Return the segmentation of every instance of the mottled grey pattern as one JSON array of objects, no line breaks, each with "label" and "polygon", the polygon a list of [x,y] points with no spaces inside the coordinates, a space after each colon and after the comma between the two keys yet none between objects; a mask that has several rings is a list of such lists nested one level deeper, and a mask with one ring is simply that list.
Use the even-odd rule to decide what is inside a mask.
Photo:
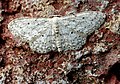
[{"label": "mottled grey pattern", "polygon": [[86,11],[88,12],[84,12],[74,15],[73,15],[62,17],[44,18],[18,18],[10,22],[8,25],[9,30],[11,31],[14,36],[18,38],[18,37],[22,39],[21,40],[29,43],[30,47],[33,51],[35,51],[39,53],[46,53],[52,51],[58,51],[58,52],[70,50],[76,50],[81,48],[86,42],[86,37],[99,28],[102,23],[103,25],[103,23],[105,19],[105,14],[101,13],[102,12],[92,11]]}]

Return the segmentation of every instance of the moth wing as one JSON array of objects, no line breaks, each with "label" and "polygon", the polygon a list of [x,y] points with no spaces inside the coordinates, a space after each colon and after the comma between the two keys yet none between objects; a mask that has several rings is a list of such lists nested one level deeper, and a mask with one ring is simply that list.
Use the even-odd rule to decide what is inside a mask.
[{"label": "moth wing", "polygon": [[58,18],[61,20],[58,20],[59,29],[61,37],[61,42],[62,50],[66,51],[67,50],[76,50],[81,48],[83,44],[84,45],[86,42],[86,37],[92,33],[95,32],[93,31],[99,28],[101,24],[103,24],[105,17],[106,16],[102,13],[100,12],[88,11],[90,12],[85,12],[78,14],[75,16],[70,16]]},{"label": "moth wing", "polygon": [[20,18],[16,19],[10,22],[8,25],[9,30],[10,30],[15,37],[19,38],[23,41],[28,42],[32,50],[37,52],[40,53],[46,53],[48,52],[56,49],[54,41],[54,38],[53,33],[51,27],[52,29],[51,25],[52,26],[49,20],[50,19],[44,18]]}]

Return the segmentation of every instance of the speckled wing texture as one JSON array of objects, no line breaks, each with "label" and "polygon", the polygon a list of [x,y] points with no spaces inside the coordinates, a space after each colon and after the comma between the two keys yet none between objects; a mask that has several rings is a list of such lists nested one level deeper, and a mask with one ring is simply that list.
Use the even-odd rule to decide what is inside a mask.
[{"label": "speckled wing texture", "polygon": [[12,21],[8,24],[8,27],[11,32],[16,38],[20,38],[21,40],[29,43],[30,47],[33,51],[35,51],[39,53],[46,53],[50,51],[54,51],[57,50],[55,43],[54,39],[55,40],[53,33],[54,35],[54,32],[52,32],[52,25],[51,21],[48,21],[52,19],[47,18],[25,18],[21,17],[23,18],[18,18]]},{"label": "speckled wing texture", "polygon": [[94,32],[97,29],[104,23],[105,18],[105,14],[101,13],[102,12],[92,11],[86,11],[88,12],[83,12],[75,15],[71,15],[62,17],[44,18],[28,18],[22,17],[24,18],[18,18],[12,21],[8,24],[8,28],[14,36],[21,39],[21,40],[29,43],[30,47],[33,51],[35,51],[39,53],[47,53],[51,51],[58,51],[58,52],[70,50],[76,50],[81,48],[86,42],[86,40],[87,36]]},{"label": "speckled wing texture", "polygon": [[60,32],[59,33],[61,36],[61,46],[62,50],[66,51],[69,50],[76,50],[81,48],[83,44],[84,45],[86,42],[86,40],[87,36],[91,34],[92,33],[101,26],[101,23],[102,25],[105,19],[105,14],[101,13],[102,12],[88,11],[90,12],[86,12],[80,13],[75,16],[72,15],[70,16],[58,18],[59,30]]}]

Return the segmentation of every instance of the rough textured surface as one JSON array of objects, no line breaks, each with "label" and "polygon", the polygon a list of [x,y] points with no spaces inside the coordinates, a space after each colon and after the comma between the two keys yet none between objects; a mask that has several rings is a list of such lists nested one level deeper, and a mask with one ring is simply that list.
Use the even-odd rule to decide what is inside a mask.
[{"label": "rough textured surface", "polygon": [[81,48],[86,42],[86,40],[87,36],[94,32],[94,31],[100,27],[103,23],[105,19],[105,14],[101,13],[102,12],[92,11],[87,11],[89,12],[85,12],[74,15],[66,16],[67,17],[62,17],[44,18],[22,18],[16,19],[12,21],[8,24],[8,27],[9,29],[16,38],[21,38],[22,41],[25,41],[29,43],[30,47],[33,51],[35,51],[39,53],[47,53],[51,51],[57,51],[61,52],[62,51],[73,50],[77,50]]},{"label": "rough textured surface", "polygon": [[[3,84],[34,84],[45,83],[50,84],[54,83],[81,84],[119,84],[120,82],[120,48],[120,37],[119,33],[116,32],[116,28],[120,27],[118,26],[112,26],[117,23],[119,23],[119,21],[117,17],[119,16],[120,8],[120,0],[2,0],[0,2],[0,9],[3,10],[0,16],[4,18],[1,22],[0,31],[0,83]],[[67,52],[65,54],[61,54],[52,52],[50,53],[41,55],[41,54],[34,52],[34,54],[27,43],[22,43],[21,40],[16,40],[9,30],[7,26],[12,20],[22,17],[39,18],[45,17],[46,18],[50,17],[52,15],[56,15],[67,16],[67,14],[75,14],[80,13],[86,11],[100,11],[106,14],[105,24],[101,25],[101,27],[96,31],[89,36],[88,35],[86,43],[80,50]],[[38,1],[40,1],[40,3],[35,3]],[[114,32],[110,29],[113,28]]]},{"label": "rough textured surface", "polygon": [[118,15],[114,15],[112,22],[111,20],[110,23],[106,24],[109,26],[107,28],[111,30],[111,31],[115,33],[120,34],[120,12]]}]

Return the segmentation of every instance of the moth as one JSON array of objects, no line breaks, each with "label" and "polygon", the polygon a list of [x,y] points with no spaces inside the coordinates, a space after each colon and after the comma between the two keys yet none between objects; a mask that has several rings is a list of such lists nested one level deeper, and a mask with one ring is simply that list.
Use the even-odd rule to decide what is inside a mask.
[{"label": "moth", "polygon": [[94,32],[96,29],[100,28],[100,26],[104,23],[106,15],[104,13],[96,11],[85,11],[87,12],[82,12],[75,15],[64,16],[60,17],[46,18],[32,18],[26,17],[18,18],[13,20],[8,24],[8,28],[11,32],[16,38],[18,37],[23,41],[29,43],[30,48],[34,51],[38,52],[39,53],[47,53],[53,51],[58,52],[72,50],[77,50],[81,48],[86,42],[86,40],[87,36]]}]

